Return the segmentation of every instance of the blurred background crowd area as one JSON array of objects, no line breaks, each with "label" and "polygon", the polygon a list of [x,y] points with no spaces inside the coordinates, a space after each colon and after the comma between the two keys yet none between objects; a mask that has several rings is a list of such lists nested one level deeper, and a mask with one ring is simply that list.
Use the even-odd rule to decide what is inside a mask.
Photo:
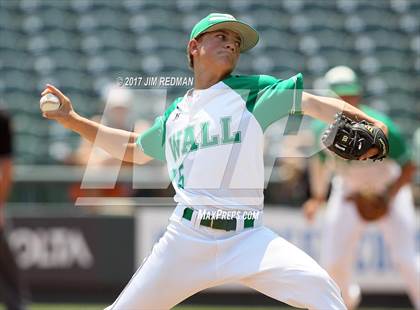
[{"label": "blurred background crowd area", "polygon": [[[283,79],[299,72],[304,74],[305,88],[314,88],[327,70],[336,65],[347,65],[356,71],[364,88],[364,102],[389,115],[400,127],[409,144],[413,142],[413,134],[419,125],[420,105],[420,82],[418,78],[420,70],[420,1],[400,0],[374,0],[368,1],[336,0],[289,0],[285,1],[263,0],[196,1],[192,0],[163,1],[35,0],[1,0],[0,5],[0,101],[5,105],[13,119],[15,141],[16,185],[10,201],[68,201],[79,195],[78,184],[70,191],[67,183],[60,188],[60,181],[80,181],[81,174],[65,170],[49,169],[58,165],[86,165],[91,150],[78,136],[41,117],[38,104],[39,95],[46,83],[52,83],[68,95],[79,113],[105,123],[129,129],[144,130],[174,98],[183,95],[189,87],[171,87],[146,93],[138,89],[134,96],[117,95],[114,101],[108,97],[107,88],[120,77],[188,77],[192,75],[187,64],[186,47],[191,29],[197,21],[211,12],[227,12],[252,24],[260,34],[260,41],[256,48],[242,56],[236,74],[268,74]],[[307,197],[306,161],[290,151],[293,158],[277,160],[266,194],[266,201],[270,203],[288,203],[298,205]],[[277,157],[280,148],[286,148],[284,141],[271,137],[276,143],[267,143],[267,156]],[[48,181],[55,182],[57,190],[48,192]],[[288,147],[298,150],[301,146],[288,143]],[[120,195],[128,188],[122,188],[113,194]],[[156,195],[150,191],[141,195]],[[157,173],[150,170],[150,178]],[[104,108],[107,101],[109,114]],[[129,189],[130,194],[136,195],[135,191]],[[162,99],[167,95],[166,104]]]},{"label": "blurred background crowd area", "polygon": [[[340,65],[348,66],[356,72],[363,87],[363,102],[390,116],[400,128],[418,163],[420,154],[420,0],[193,0],[0,0],[0,110],[5,107],[13,122],[13,140],[14,184],[6,207],[9,240],[34,302],[99,302],[108,304],[116,298],[163,231],[173,207],[173,191],[164,163],[154,161],[144,166],[123,165],[78,136],[55,123],[42,118],[39,107],[40,94],[47,82],[59,87],[72,101],[77,113],[113,127],[143,132],[174,98],[183,95],[191,85],[162,88],[134,86],[134,78],[163,77],[192,77],[187,63],[186,48],[190,32],[196,22],[211,12],[224,12],[251,23],[260,34],[260,41],[254,49],[242,55],[235,74],[268,74],[284,80],[302,71],[306,90],[325,88],[322,78],[330,68]],[[316,153],[310,118],[304,117],[298,134],[284,135],[287,119],[274,123],[266,133],[265,158],[267,185],[265,192],[265,218],[274,230],[315,258],[319,255],[320,222],[314,227],[306,224],[299,208],[309,195],[308,158]],[[387,253],[385,244],[376,231],[369,230],[361,243],[355,268],[365,294],[376,295],[370,301],[364,297],[365,305],[410,306]],[[190,302],[208,303],[270,304],[268,298],[257,302],[257,295],[244,293],[233,297],[222,289],[216,297],[199,296]],[[418,168],[414,189],[416,205],[420,206],[420,173]],[[115,88],[116,81],[130,77],[128,88]],[[168,197],[150,204],[147,197]]]}]

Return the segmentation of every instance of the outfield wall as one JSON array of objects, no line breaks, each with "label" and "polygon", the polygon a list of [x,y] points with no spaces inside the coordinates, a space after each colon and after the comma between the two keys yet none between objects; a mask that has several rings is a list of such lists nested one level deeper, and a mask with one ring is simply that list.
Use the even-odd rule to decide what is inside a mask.
[{"label": "outfield wall", "polygon": [[[398,273],[391,262],[390,255],[381,233],[375,225],[369,225],[366,230],[357,249],[357,257],[354,267],[356,281],[360,283],[363,291],[371,293],[399,293],[404,292],[404,285]],[[319,214],[314,224],[310,225],[304,220],[301,210],[294,208],[278,208],[266,206],[264,214],[264,223],[278,234],[299,247],[315,259],[319,260],[320,246],[320,233],[323,220],[323,213]],[[153,245],[163,233],[168,222],[168,218],[173,208],[165,208],[146,207],[139,208],[136,214],[136,261],[138,265],[149,253]],[[243,291],[244,287],[233,285],[228,285],[212,289],[216,291]],[[417,248],[420,249],[420,227],[417,227]],[[417,223],[420,223],[420,212],[416,212]]]},{"label": "outfield wall", "polygon": [[[154,244],[164,232],[173,207],[165,206],[137,207],[134,216],[73,215],[53,216],[47,212],[41,213],[21,214],[13,218],[13,226],[9,230],[9,241],[31,290],[47,292],[77,292],[88,295],[94,292],[113,292],[111,298],[124,287],[136,269],[150,252]],[[361,284],[364,293],[387,294],[399,294],[404,292],[404,286],[399,275],[395,270],[383,238],[373,224],[366,231],[360,243],[354,268],[356,280]],[[309,225],[304,221],[300,209],[272,207],[266,206],[264,216],[265,224],[285,238],[301,248],[315,259],[319,258],[320,232],[322,221],[322,213],[313,225]],[[210,289],[215,292],[247,292],[243,287],[229,285]],[[417,227],[417,248],[420,249],[420,227]],[[420,223],[420,211],[416,212],[417,223]]]}]

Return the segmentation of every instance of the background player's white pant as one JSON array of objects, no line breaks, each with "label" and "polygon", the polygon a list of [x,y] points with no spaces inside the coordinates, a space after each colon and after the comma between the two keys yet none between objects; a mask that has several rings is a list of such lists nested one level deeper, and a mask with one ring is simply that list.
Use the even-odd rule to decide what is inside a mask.
[{"label": "background player's white pant", "polygon": [[164,235],[154,247],[151,254],[137,271],[113,305],[107,308],[112,310],[169,309],[195,293],[207,288],[229,282],[241,283],[259,291],[266,295],[294,306],[312,309],[346,309],[338,287],[327,274],[311,257],[270,230],[262,226],[241,231],[226,232],[201,226],[197,229],[188,221],[183,219],[179,222],[171,220]]},{"label": "background player's white pant", "polygon": [[[355,302],[356,292],[360,290],[356,284],[352,283],[351,276],[357,245],[366,224],[359,216],[355,207],[352,202],[346,201],[344,193],[339,190],[333,190],[327,209],[322,240],[321,259],[321,264],[333,278],[342,290],[343,298],[350,309]],[[420,266],[415,250],[415,212],[410,187],[406,186],[399,191],[391,205],[389,214],[377,223],[383,234],[391,253],[391,257],[407,286],[408,293],[416,309],[420,309]]]}]

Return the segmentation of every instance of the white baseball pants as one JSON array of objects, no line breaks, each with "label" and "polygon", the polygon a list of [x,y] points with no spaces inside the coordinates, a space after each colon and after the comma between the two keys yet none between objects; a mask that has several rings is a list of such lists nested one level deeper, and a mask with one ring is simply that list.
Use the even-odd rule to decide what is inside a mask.
[{"label": "white baseball pants", "polygon": [[[185,299],[204,289],[226,283],[239,283],[254,289],[266,295],[295,307],[321,310],[346,309],[338,287],[324,270],[308,255],[270,230],[262,226],[227,232],[197,225],[185,219],[173,220],[173,216],[164,235],[154,247],[151,253],[134,275],[126,287],[114,303],[106,309],[111,310],[138,310],[142,309],[153,310],[170,309]],[[180,212],[182,206],[178,206],[176,211]]]},{"label": "white baseball pants", "polygon": [[[361,291],[351,278],[352,268],[358,242],[367,223],[362,220],[352,202],[346,201],[344,192],[338,189],[333,191],[328,203],[322,236],[321,264],[338,284],[342,291],[343,297],[348,308],[353,308],[357,303],[357,292]],[[415,217],[414,206],[410,186],[405,186],[400,190],[391,204],[389,214],[377,222],[391,251],[391,256],[408,288],[408,293],[416,309],[420,310],[420,266],[418,257],[415,250]]]}]

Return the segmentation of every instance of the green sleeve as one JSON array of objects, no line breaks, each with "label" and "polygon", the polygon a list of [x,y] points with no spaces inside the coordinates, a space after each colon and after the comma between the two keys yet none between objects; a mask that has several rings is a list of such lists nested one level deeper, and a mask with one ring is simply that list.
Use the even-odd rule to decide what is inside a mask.
[{"label": "green sleeve", "polygon": [[390,149],[389,156],[396,161],[402,166],[411,160],[411,153],[409,148],[401,133],[400,129],[393,123],[387,125],[389,129],[389,139]]},{"label": "green sleeve", "polygon": [[268,75],[242,76],[233,76],[223,82],[240,94],[246,102],[247,109],[254,115],[264,131],[274,122],[290,114],[302,114],[301,109],[301,97],[303,86],[303,75],[300,73],[286,80],[280,80]]},{"label": "green sleeve", "polygon": [[255,104],[252,108],[252,112],[264,131],[274,122],[290,114],[301,114],[301,97],[303,86],[303,78],[301,73],[286,80],[277,82],[261,90]]},{"label": "green sleeve", "polygon": [[389,153],[389,157],[397,162],[402,166],[412,159],[411,152],[399,128],[390,118],[385,115],[374,110],[369,107],[365,106],[361,106],[361,108],[365,113],[374,118],[378,120],[383,122],[388,128]]},{"label": "green sleeve", "polygon": [[182,101],[182,98],[177,98],[167,109],[162,116],[157,117],[153,125],[147,130],[138,137],[136,143],[142,150],[145,154],[161,161],[165,161],[165,146],[166,126],[166,122],[172,112],[176,107],[179,102]]}]

